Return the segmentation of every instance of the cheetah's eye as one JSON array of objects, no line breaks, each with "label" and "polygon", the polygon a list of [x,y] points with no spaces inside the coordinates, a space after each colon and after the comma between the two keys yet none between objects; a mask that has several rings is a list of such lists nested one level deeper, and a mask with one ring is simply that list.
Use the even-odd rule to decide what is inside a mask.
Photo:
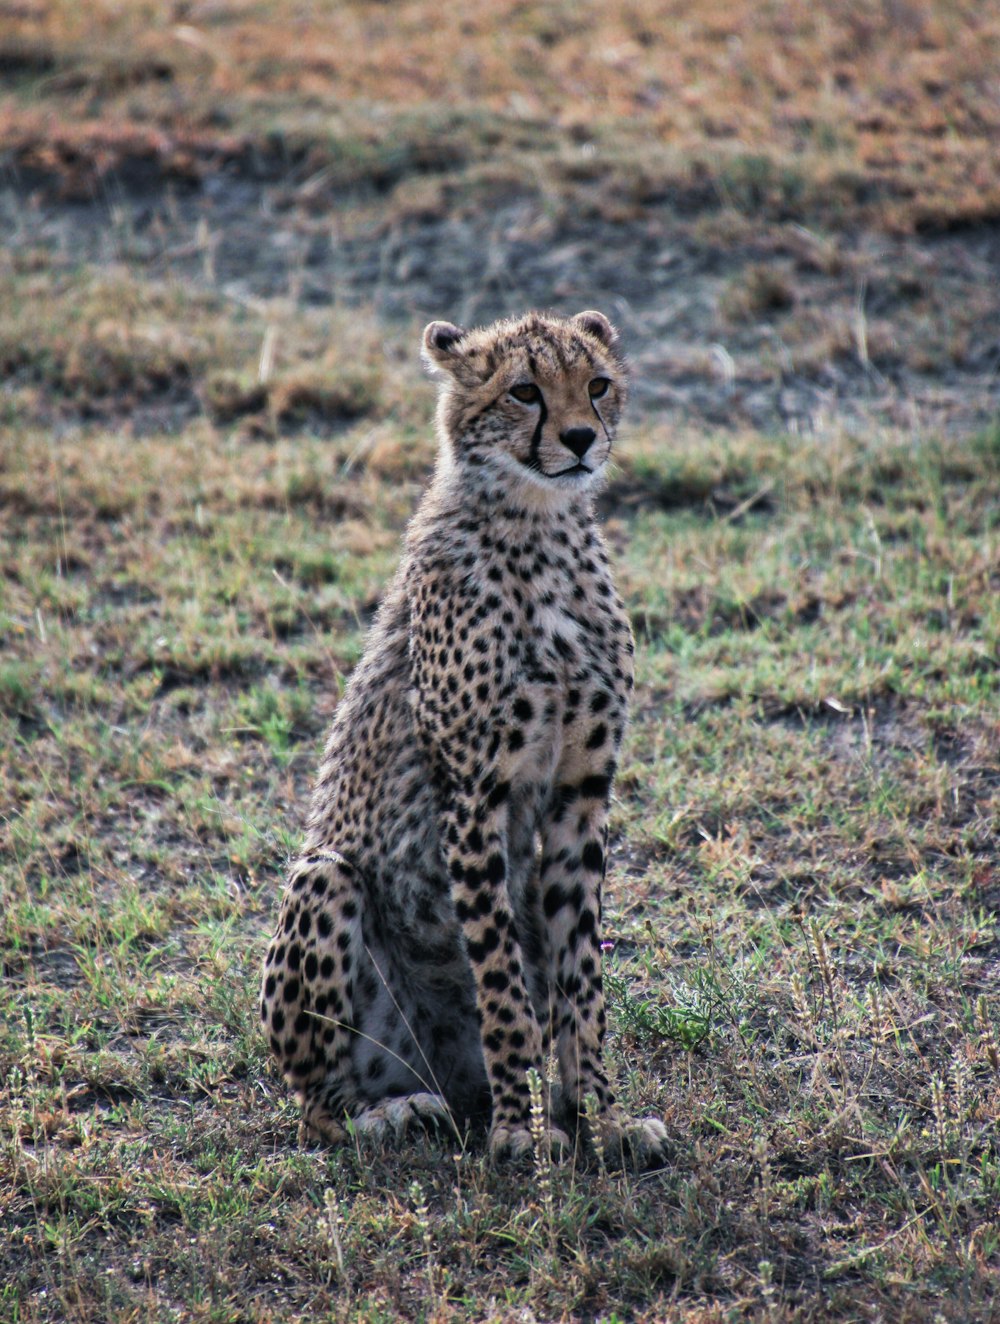
[{"label": "cheetah's eye", "polygon": [[598,377],[589,381],[588,390],[591,399],[597,399],[605,395],[611,383],[608,378]]},{"label": "cheetah's eye", "polygon": [[510,393],[514,398],[520,402],[528,404],[538,403],[541,399],[541,393],[537,385],[530,383],[521,383],[510,387]]}]

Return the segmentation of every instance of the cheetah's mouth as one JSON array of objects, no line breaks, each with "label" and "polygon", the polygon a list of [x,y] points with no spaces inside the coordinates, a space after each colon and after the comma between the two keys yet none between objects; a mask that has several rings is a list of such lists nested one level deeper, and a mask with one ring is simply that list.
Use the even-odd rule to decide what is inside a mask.
[{"label": "cheetah's mouth", "polygon": [[546,478],[554,479],[565,476],[570,476],[578,473],[591,475],[595,471],[582,463],[578,463],[555,473],[545,473],[541,471]]}]

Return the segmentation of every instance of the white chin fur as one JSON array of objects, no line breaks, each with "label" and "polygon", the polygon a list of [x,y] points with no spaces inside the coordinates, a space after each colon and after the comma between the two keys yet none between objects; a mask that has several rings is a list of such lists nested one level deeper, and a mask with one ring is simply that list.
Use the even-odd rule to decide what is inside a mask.
[{"label": "white chin fur", "polygon": [[510,488],[512,496],[516,495],[530,505],[553,506],[562,505],[590,491],[600,484],[604,475],[606,460],[589,473],[578,472],[551,476],[528,467],[508,453],[501,452],[492,456],[485,469],[499,470],[502,474],[504,483]]}]

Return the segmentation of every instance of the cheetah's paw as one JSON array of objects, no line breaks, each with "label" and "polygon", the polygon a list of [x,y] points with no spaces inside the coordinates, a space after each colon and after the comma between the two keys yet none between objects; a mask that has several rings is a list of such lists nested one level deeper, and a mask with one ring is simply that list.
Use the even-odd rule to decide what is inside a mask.
[{"label": "cheetah's paw", "polygon": [[351,1120],[350,1126],[353,1134],[379,1142],[387,1140],[397,1141],[416,1130],[429,1130],[453,1128],[455,1124],[450,1110],[442,1096],[426,1092],[412,1095],[388,1098],[367,1108]]},{"label": "cheetah's paw", "polygon": [[315,1109],[302,1116],[298,1131],[298,1143],[305,1148],[319,1145],[339,1146],[349,1139],[344,1117],[337,1119],[324,1109]]},{"label": "cheetah's paw", "polygon": [[610,1115],[597,1120],[596,1124],[585,1122],[589,1150],[603,1156],[610,1167],[630,1167],[640,1170],[653,1169],[665,1166],[670,1154],[669,1134],[664,1124],[657,1118],[634,1119],[623,1115]]},{"label": "cheetah's paw", "polygon": [[[489,1151],[492,1159],[517,1162],[534,1154],[535,1144],[531,1130],[526,1126],[500,1122],[492,1127],[489,1138]],[[546,1127],[544,1135],[552,1160],[556,1162],[563,1162],[572,1152],[572,1143],[565,1131],[551,1125]]]}]

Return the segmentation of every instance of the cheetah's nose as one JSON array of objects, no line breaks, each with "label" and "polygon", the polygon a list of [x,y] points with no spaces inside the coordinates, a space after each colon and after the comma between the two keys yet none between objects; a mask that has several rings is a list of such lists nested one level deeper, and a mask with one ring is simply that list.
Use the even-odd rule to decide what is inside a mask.
[{"label": "cheetah's nose", "polygon": [[590,427],[575,427],[567,430],[560,434],[560,441],[567,447],[580,459],[584,456],[596,437],[596,431]]}]

